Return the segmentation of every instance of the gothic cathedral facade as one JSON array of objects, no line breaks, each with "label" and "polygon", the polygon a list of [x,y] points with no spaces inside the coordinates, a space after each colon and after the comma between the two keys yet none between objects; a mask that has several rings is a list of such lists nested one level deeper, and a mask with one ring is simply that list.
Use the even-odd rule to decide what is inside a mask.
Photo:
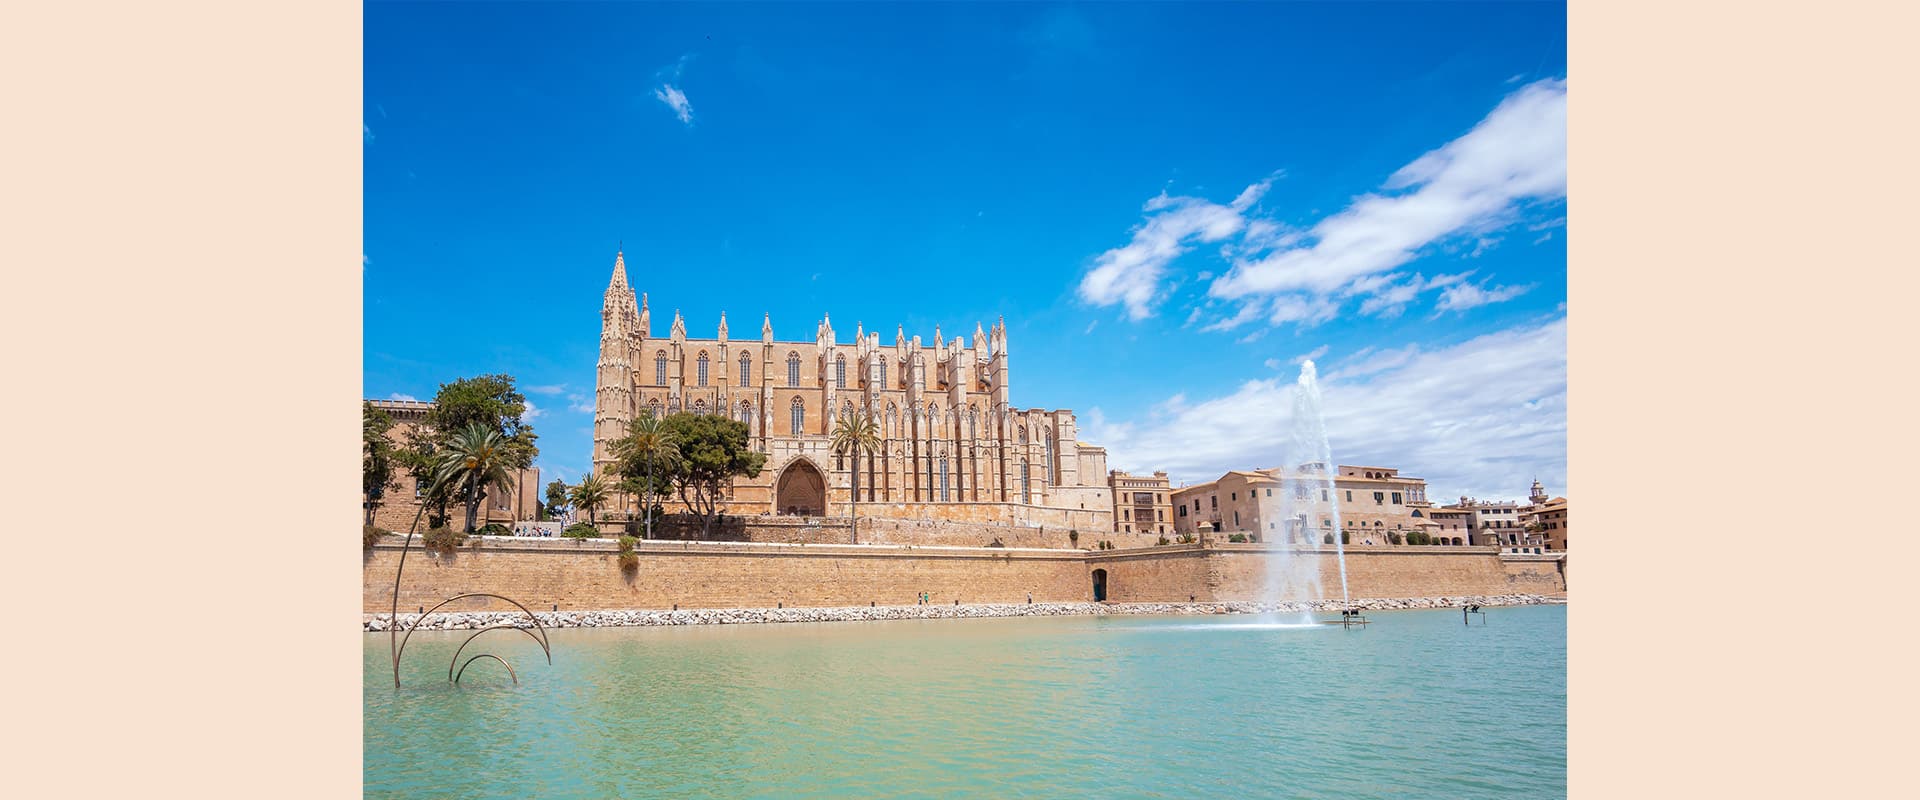
[{"label": "gothic cathedral facade", "polygon": [[[836,416],[871,413],[883,442],[879,453],[859,459],[859,513],[864,516],[1113,530],[1113,503],[1103,448],[1079,442],[1072,410],[1016,409],[1011,403],[1005,321],[985,332],[977,322],[973,337],[946,340],[936,327],[932,347],[898,329],[891,347],[857,325],[852,342],[839,343],[829,319],[820,320],[812,342],[776,341],[769,314],[757,339],[731,340],[724,311],[714,338],[690,338],[677,310],[665,339],[652,337],[647,297],[630,287],[621,253],[604,297],[596,388],[593,471],[605,477],[612,466],[611,444],[641,415],[724,414],[748,424],[752,448],[769,456],[759,477],[737,479],[721,511],[729,515],[846,516],[855,484],[852,459],[833,454],[828,439]],[[638,512],[637,500],[617,494],[603,518],[626,520]]]}]

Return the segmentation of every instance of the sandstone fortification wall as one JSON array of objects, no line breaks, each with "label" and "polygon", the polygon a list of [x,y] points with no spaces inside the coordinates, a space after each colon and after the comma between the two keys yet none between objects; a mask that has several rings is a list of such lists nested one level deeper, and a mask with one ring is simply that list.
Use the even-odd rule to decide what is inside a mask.
[{"label": "sandstone fortification wall", "polygon": [[[1235,602],[1261,599],[1268,551],[1264,545],[1182,545],[1103,551],[887,545],[643,542],[637,548],[638,569],[622,570],[612,541],[483,537],[481,547],[461,547],[449,554],[426,552],[417,540],[408,555],[398,601],[402,610],[430,606],[459,593],[486,592],[510,596],[537,610],[801,607],[910,605],[924,591],[938,604],[1024,603],[1030,592],[1035,603],[1092,601],[1097,570],[1103,571],[1107,600],[1121,602]],[[1564,595],[1564,561],[1550,557],[1504,557],[1493,548],[1351,548],[1345,556],[1351,598],[1398,598],[1514,594]],[[363,556],[363,611],[373,613],[390,609],[400,540],[392,536]],[[1318,598],[1291,591],[1279,600],[1339,598],[1338,567],[1330,547],[1322,559]],[[448,607],[461,610],[509,609],[502,601],[478,599]]]}]

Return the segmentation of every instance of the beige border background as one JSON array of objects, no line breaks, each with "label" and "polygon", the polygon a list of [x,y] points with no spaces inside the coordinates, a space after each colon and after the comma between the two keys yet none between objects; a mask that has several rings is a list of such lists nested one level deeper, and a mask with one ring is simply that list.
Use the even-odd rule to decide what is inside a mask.
[{"label": "beige border background", "polygon": [[[360,9],[354,4],[193,3],[10,7],[0,25],[9,142],[4,150],[7,417],[26,444],[1,458],[13,496],[6,588],[17,626],[4,657],[14,742],[5,750],[15,796],[142,795],[345,797],[359,787],[361,650],[353,440],[360,383]],[[1582,0],[1572,6],[1571,453],[1586,531],[1572,608],[1570,779],[1573,796],[1855,796],[1887,793],[1904,763],[1913,693],[1905,642],[1910,467],[1913,255],[1913,12],[1866,12],[1853,3],[1729,4],[1714,8]],[[315,510],[293,526],[252,527],[289,503]]]}]

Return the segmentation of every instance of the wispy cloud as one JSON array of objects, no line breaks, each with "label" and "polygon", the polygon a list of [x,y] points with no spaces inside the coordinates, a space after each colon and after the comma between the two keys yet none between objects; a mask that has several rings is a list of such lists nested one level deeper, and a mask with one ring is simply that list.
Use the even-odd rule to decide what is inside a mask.
[{"label": "wispy cloud", "polygon": [[563,384],[557,384],[555,385],[530,385],[523,388],[526,393],[545,395],[557,395],[565,393],[567,387]]},{"label": "wispy cloud", "polygon": [[369,125],[363,123],[363,141],[372,141],[377,137],[372,133]]},{"label": "wispy cloud", "polygon": [[[1552,486],[1566,486],[1566,349],[1564,316],[1493,333],[1429,352],[1414,346],[1388,351],[1361,351],[1323,375],[1322,387],[1334,457],[1341,462],[1391,465],[1428,479],[1432,499],[1463,495],[1521,497],[1536,472]],[[1286,464],[1294,377],[1289,373],[1243,383],[1229,394],[1195,400],[1177,394],[1140,419],[1115,421],[1093,408],[1087,415],[1083,438],[1106,445],[1117,470],[1167,469],[1177,481],[1207,481],[1230,469],[1261,468]]]},{"label": "wispy cloud", "polygon": [[1134,229],[1130,243],[1107,251],[1096,258],[1093,268],[1083,278],[1077,290],[1081,299],[1102,307],[1123,302],[1132,320],[1150,317],[1166,266],[1199,243],[1218,242],[1241,232],[1247,223],[1243,215],[1270,187],[1271,179],[1248,186],[1230,204],[1222,205],[1203,198],[1167,195],[1164,191],[1143,205],[1148,218]]},{"label": "wispy cloud", "polygon": [[1236,308],[1205,326],[1205,330],[1228,330],[1256,322],[1313,326],[1335,318],[1345,303],[1358,298],[1361,314],[1393,317],[1422,295],[1457,284],[1461,275],[1431,278],[1394,271],[1437,246],[1464,242],[1471,258],[1498,244],[1498,232],[1515,223],[1529,206],[1566,197],[1566,80],[1550,79],[1527,84],[1512,92],[1470,131],[1396,170],[1381,187],[1307,228],[1297,229],[1253,213],[1253,207],[1273,179],[1250,186],[1228,205],[1197,197],[1169,197],[1164,191],[1145,205],[1146,219],[1133,230],[1130,243],[1098,255],[1077,288],[1080,299],[1098,306],[1124,304],[1132,320],[1147,318],[1170,290],[1169,265],[1199,245],[1214,243],[1231,268],[1210,282],[1207,296]]},{"label": "wispy cloud", "polygon": [[687,63],[693,58],[692,54],[686,54],[672,65],[656,73],[656,78],[662,82],[655,88],[653,93],[656,98],[668,106],[682,123],[692,126],[693,110],[689,100],[683,90],[677,86]]},{"label": "wispy cloud", "polygon": [[523,421],[530,422],[544,415],[545,410],[539,407],[530,399],[525,402],[525,409],[522,416]]},{"label": "wispy cloud", "polygon": [[1509,223],[1522,202],[1563,198],[1566,193],[1566,81],[1555,79],[1531,83],[1508,96],[1470,132],[1416,159],[1390,176],[1380,192],[1366,195],[1307,230],[1308,244],[1278,249],[1261,257],[1237,260],[1227,274],[1215,280],[1208,292],[1216,298],[1271,302],[1282,296],[1328,296],[1350,288],[1356,281],[1395,269],[1418,256],[1422,249],[1458,234],[1483,234]]},{"label": "wispy cloud", "polygon": [[411,395],[396,392],[389,395],[387,399],[392,400],[403,401],[418,402],[417,398]]},{"label": "wispy cloud", "polygon": [[574,393],[567,396],[569,402],[568,409],[576,413],[593,413],[597,410],[594,398],[581,393]]},{"label": "wispy cloud", "polygon": [[1325,355],[1329,350],[1328,345],[1322,345],[1307,353],[1297,356],[1291,359],[1288,363],[1298,365],[1306,361],[1319,359]]},{"label": "wispy cloud", "polygon": [[1462,311],[1479,306],[1505,301],[1521,295],[1531,289],[1533,285],[1517,286],[1499,286],[1488,289],[1481,285],[1463,283],[1447,288],[1441,295],[1435,306],[1437,313],[1449,311]]}]

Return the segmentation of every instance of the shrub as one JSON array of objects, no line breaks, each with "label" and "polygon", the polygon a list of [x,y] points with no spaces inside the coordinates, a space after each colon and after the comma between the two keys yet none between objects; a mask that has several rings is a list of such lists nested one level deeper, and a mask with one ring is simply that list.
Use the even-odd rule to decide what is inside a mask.
[{"label": "shrub", "polygon": [[1177,536],[1177,541],[1182,544],[1189,544],[1195,542],[1195,537],[1189,533],[1182,533]]},{"label": "shrub", "polygon": [[1256,532],[1251,532],[1246,535],[1248,543],[1257,543],[1261,541],[1260,535]]},{"label": "shrub", "polygon": [[363,547],[370,549],[389,532],[380,529],[372,525],[365,525],[363,532]]},{"label": "shrub", "polygon": [[1077,530],[1069,530],[1069,538],[1071,545],[1072,543],[1076,547],[1079,539],[1079,534]]},{"label": "shrub", "polygon": [[505,526],[499,523],[489,523],[476,532],[481,535],[500,536],[508,536],[512,535],[511,530]]},{"label": "shrub", "polygon": [[639,560],[635,549],[636,537],[624,535],[619,538],[618,562],[621,569],[628,572],[636,571],[639,565]]},{"label": "shrub", "polygon": [[423,544],[427,549],[444,553],[450,553],[466,540],[466,534],[447,527],[434,527],[425,532],[422,537]]},{"label": "shrub", "polygon": [[1432,540],[1431,535],[1423,531],[1417,531],[1408,534],[1407,538],[1409,543],[1415,545],[1430,545]]},{"label": "shrub", "polygon": [[1228,536],[1228,541],[1232,543],[1247,543],[1248,539],[1246,535],[1241,533],[1235,533]]},{"label": "shrub", "polygon": [[1323,544],[1332,544],[1334,540],[1333,539],[1333,534],[1330,532],[1323,535]]},{"label": "shrub", "polygon": [[1158,538],[1157,545],[1162,546],[1168,545],[1171,543],[1169,539],[1163,535]]},{"label": "shrub", "polygon": [[600,534],[599,530],[589,523],[581,522],[569,526],[563,530],[562,535],[571,538],[598,538]]},{"label": "shrub", "polygon": [[1390,544],[1397,545],[1402,544],[1402,538],[1400,534],[1396,532],[1390,531],[1387,534],[1387,538]]}]

